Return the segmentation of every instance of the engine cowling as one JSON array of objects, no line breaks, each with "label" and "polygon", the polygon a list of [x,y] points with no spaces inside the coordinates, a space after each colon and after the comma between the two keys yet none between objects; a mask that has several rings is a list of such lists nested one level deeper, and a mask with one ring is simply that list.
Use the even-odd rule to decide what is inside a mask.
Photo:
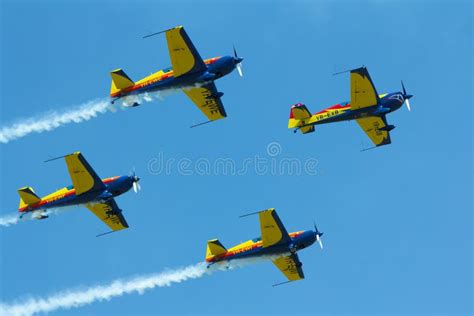
[{"label": "engine cowling", "polygon": [[199,77],[199,81],[210,81],[215,79],[216,77],[216,75],[214,73],[206,72],[204,74]]}]

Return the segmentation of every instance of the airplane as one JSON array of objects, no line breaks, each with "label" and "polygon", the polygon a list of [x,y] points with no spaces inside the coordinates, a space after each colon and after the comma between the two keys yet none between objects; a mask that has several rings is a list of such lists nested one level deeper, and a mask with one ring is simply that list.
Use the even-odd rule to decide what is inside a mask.
[{"label": "airplane", "polygon": [[302,279],[304,279],[304,274],[302,268],[302,264],[296,252],[310,246],[317,241],[322,249],[323,247],[321,239],[323,233],[318,231],[315,224],[313,230],[300,231],[288,233],[273,207],[262,211],[244,215],[240,217],[243,217],[255,214],[259,214],[261,233],[261,237],[252,239],[228,249],[223,246],[218,239],[213,239],[208,241],[205,261],[208,263],[208,268],[217,263],[223,264],[236,259],[266,257],[270,258],[280,271],[285,275],[288,280],[282,283],[275,284],[274,286]]},{"label": "airplane", "polygon": [[65,156],[46,160],[49,161],[64,158],[73,184],[58,190],[44,197],[39,197],[31,187],[24,187],[17,190],[20,196],[19,212],[21,213],[20,218],[29,213],[32,213],[32,217],[40,220],[48,218],[48,209],[79,205],[83,205],[87,208],[109,227],[111,231],[104,234],[124,229],[129,227],[123,215],[114,198],[130,190],[132,187],[136,193],[140,190],[139,179],[135,174],[124,176],[118,176],[102,179],[101,180],[80,152],[75,152]]},{"label": "airplane", "polygon": [[[122,69],[116,69],[111,72],[112,81],[110,95],[112,104],[119,99],[125,98],[124,106],[138,106],[139,102],[133,101],[137,95],[169,89],[181,89],[195,104],[203,113],[209,121],[197,125],[200,125],[227,117],[221,98],[225,94],[217,91],[214,81],[230,73],[236,68],[241,77],[243,76],[241,64],[244,58],[238,57],[234,46],[234,56],[228,56],[216,57],[203,60],[182,26],[179,26],[168,30],[151,34],[143,37],[145,38],[159,34],[165,33],[172,67],[160,70],[136,82],[132,81]],[[126,100],[131,98],[131,102]]]},{"label": "airplane", "polygon": [[290,116],[288,124],[288,128],[295,128],[295,133],[299,130],[304,134],[315,132],[315,126],[321,124],[344,121],[355,120],[372,141],[375,146],[370,148],[391,144],[390,131],[396,127],[387,123],[386,115],[399,109],[404,103],[409,111],[411,111],[409,100],[413,95],[407,94],[402,81],[402,92],[396,92],[385,94],[378,94],[366,67],[362,67],[356,69],[350,70],[350,102],[345,102],[334,105],[312,115],[304,104],[299,103],[291,106]]}]

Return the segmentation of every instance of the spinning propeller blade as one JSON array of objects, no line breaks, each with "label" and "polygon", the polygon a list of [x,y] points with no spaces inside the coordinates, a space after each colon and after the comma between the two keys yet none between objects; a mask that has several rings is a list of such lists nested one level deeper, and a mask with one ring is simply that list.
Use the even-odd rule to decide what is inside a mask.
[{"label": "spinning propeller blade", "polygon": [[243,78],[243,74],[241,62],[240,64],[239,62],[236,66],[238,72],[241,78],[242,76]]},{"label": "spinning propeller blade", "polygon": [[234,58],[236,68],[241,78],[242,76],[243,78],[242,63],[243,58],[239,57],[238,58],[237,52],[235,48],[235,46],[233,46]]},{"label": "spinning propeller blade", "polygon": [[139,193],[137,192],[141,190],[141,187],[139,183],[140,178],[135,174],[135,168],[133,168],[133,170],[130,175],[130,178],[131,176],[133,182],[132,183],[133,189],[135,193]]},{"label": "spinning propeller blade", "polygon": [[317,240],[319,244],[321,249],[323,249],[323,247],[321,239],[319,236],[318,234],[316,240]]},{"label": "spinning propeller blade", "polygon": [[138,187],[137,182],[133,182],[133,189],[135,193],[138,193]]},{"label": "spinning propeller blade", "polygon": [[409,99],[414,95],[410,95],[406,93],[406,91],[405,87],[403,83],[403,81],[401,81],[402,88],[403,92],[403,96],[405,101],[405,104],[409,112],[410,110],[411,112],[411,110]]},{"label": "spinning propeller blade", "polygon": [[238,58],[238,56],[234,45],[233,47],[234,57],[237,58]]},{"label": "spinning propeller blade", "polygon": [[316,225],[315,222],[313,223],[314,225],[316,240],[319,244],[321,249],[323,249],[323,246],[321,238],[320,237],[324,234],[318,231],[320,230],[318,230]]}]

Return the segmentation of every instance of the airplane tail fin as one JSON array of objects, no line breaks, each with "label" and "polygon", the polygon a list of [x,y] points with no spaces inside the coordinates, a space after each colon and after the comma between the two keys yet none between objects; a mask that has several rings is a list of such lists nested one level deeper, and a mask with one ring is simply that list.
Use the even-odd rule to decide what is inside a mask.
[{"label": "airplane tail fin", "polygon": [[216,256],[218,256],[227,253],[227,249],[222,245],[218,239],[212,239],[214,240],[209,240],[207,244],[206,259],[206,260],[211,259]]},{"label": "airplane tail fin", "polygon": [[42,200],[41,199],[41,198],[37,196],[32,187],[24,187],[17,190],[20,196],[20,198],[19,209],[23,208],[26,206],[37,203]]},{"label": "airplane tail fin", "polygon": [[290,115],[288,124],[288,128],[297,128],[304,134],[314,132],[314,125],[305,125],[307,120],[311,118],[311,114],[307,107],[303,104],[299,103],[292,106],[290,111]]},{"label": "airplane tail fin", "polygon": [[112,96],[119,92],[123,89],[129,88],[135,84],[122,69],[117,69],[110,72],[110,73],[112,80],[110,94]]}]

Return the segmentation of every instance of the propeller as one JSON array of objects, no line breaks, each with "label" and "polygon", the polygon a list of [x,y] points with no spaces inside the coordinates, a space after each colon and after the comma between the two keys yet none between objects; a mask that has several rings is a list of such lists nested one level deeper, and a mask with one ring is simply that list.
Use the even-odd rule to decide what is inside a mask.
[{"label": "propeller", "polygon": [[316,240],[319,244],[321,249],[323,249],[323,247],[322,242],[320,237],[324,234],[318,230],[316,225],[315,222],[313,223],[314,225]]},{"label": "propeller", "polygon": [[139,193],[137,192],[141,190],[141,187],[139,183],[138,184],[138,180],[137,180],[133,182],[133,188],[135,193]]},{"label": "propeller", "polygon": [[243,58],[239,57],[238,56],[236,51],[235,46],[233,46],[234,58],[235,65],[238,72],[241,78],[242,76],[243,78],[242,63]]},{"label": "propeller", "polygon": [[411,111],[411,110],[409,99],[414,95],[407,94],[406,91],[405,87],[403,83],[403,81],[401,81],[401,83],[403,91],[403,95],[407,109],[410,111]]},{"label": "propeller", "polygon": [[135,193],[139,193],[137,192],[141,190],[141,187],[139,183],[140,178],[135,174],[135,168],[133,168],[133,171],[130,176],[131,177],[133,182],[132,183],[133,189]]}]

